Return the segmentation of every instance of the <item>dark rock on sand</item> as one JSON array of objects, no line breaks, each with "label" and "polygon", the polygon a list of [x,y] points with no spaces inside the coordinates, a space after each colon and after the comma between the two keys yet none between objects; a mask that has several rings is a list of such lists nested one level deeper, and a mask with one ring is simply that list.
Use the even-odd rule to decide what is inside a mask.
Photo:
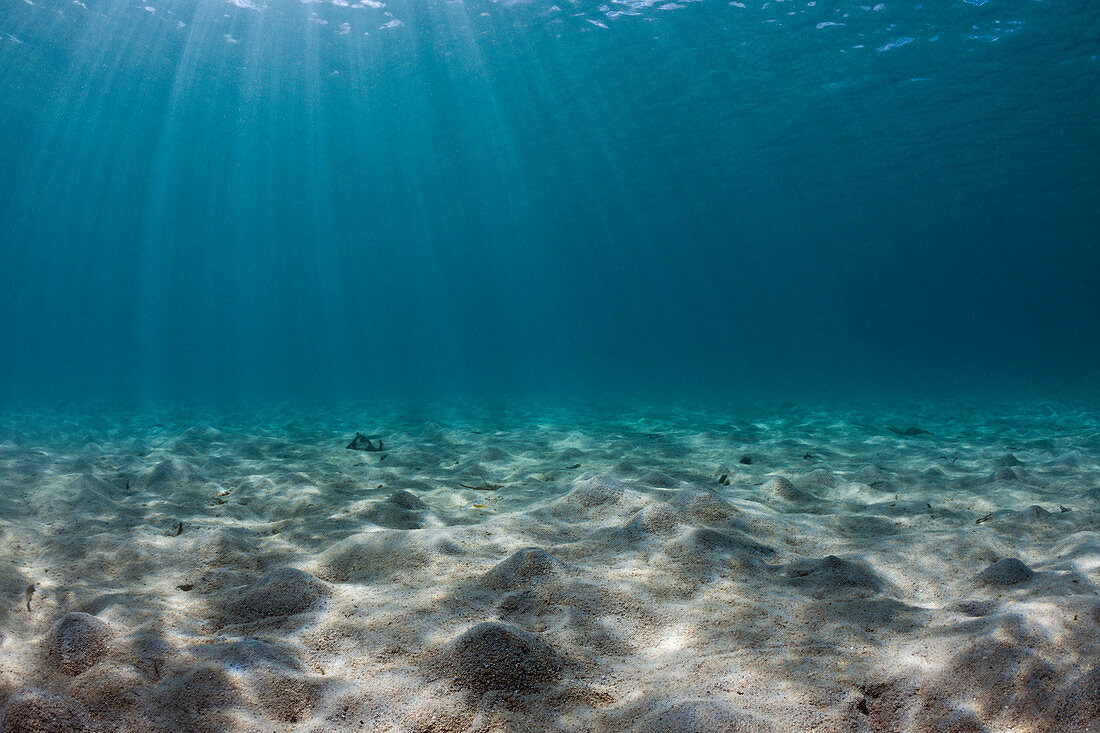
[{"label": "dark rock on sand", "polygon": [[356,450],[370,452],[375,452],[383,450],[383,443],[380,435],[374,435],[368,436],[358,432],[345,448],[349,450]]},{"label": "dark rock on sand", "polygon": [[460,635],[448,644],[444,657],[452,678],[460,685],[475,691],[501,690],[507,691],[530,692],[561,679],[565,662],[551,646],[536,636],[511,625],[487,621],[475,626]]},{"label": "dark rock on sand", "polygon": [[1005,558],[991,565],[976,575],[974,580],[981,585],[1004,586],[1015,585],[1029,580],[1035,573],[1017,558]]},{"label": "dark rock on sand", "polygon": [[109,651],[114,633],[108,624],[93,616],[86,613],[74,612],[66,615],[57,621],[47,636],[45,643],[48,658],[64,675],[77,676],[91,667]]}]

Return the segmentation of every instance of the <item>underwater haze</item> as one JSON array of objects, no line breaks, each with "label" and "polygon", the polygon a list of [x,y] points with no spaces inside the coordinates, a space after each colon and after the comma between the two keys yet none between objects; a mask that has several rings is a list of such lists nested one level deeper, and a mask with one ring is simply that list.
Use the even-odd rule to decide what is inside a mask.
[{"label": "underwater haze", "polygon": [[378,0],[0,0],[0,733],[911,733],[1100,731],[1100,0]]},{"label": "underwater haze", "polygon": [[865,4],[819,0],[734,2],[337,0],[6,0],[0,12],[0,389],[8,401],[110,396],[145,400],[597,393],[921,391],[1073,391],[1095,388],[1099,342],[1100,6],[1089,0],[912,0]]}]

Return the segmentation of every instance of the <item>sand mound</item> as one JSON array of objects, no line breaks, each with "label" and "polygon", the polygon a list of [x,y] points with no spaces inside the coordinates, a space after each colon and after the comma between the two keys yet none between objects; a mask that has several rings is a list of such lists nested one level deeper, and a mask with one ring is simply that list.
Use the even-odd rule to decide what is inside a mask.
[{"label": "sand mound", "polygon": [[140,710],[142,698],[148,678],[138,669],[132,666],[104,660],[74,679],[66,688],[66,693],[83,704],[96,719],[100,726],[110,730],[118,730],[118,722],[132,719],[136,711]]},{"label": "sand mound", "polygon": [[151,718],[159,723],[158,729],[166,731],[193,731],[197,733],[212,733],[234,727],[234,711],[245,708],[243,690],[239,682],[222,667],[212,664],[203,664],[167,678],[149,693],[148,712]]},{"label": "sand mound", "polygon": [[666,535],[674,531],[685,522],[686,517],[668,502],[654,502],[645,506],[630,518],[629,522],[623,527],[623,533],[629,540],[638,540],[655,535]]},{"label": "sand mound", "polygon": [[838,479],[830,472],[821,468],[813,470],[799,478],[798,482],[798,486],[802,489],[810,491],[822,491],[838,487]]},{"label": "sand mound", "polygon": [[459,685],[477,691],[496,690],[530,692],[560,679],[564,669],[564,662],[554,649],[536,636],[511,625],[486,621],[466,631],[450,642],[445,653],[445,660],[453,678]]},{"label": "sand mound", "polygon": [[98,733],[101,729],[92,718],[82,705],[64,696],[34,688],[27,687],[18,691],[11,696],[0,715],[0,733]]},{"label": "sand mound", "polygon": [[555,502],[556,508],[567,511],[575,511],[585,515],[591,514],[594,509],[617,505],[623,502],[627,495],[627,488],[622,482],[612,477],[604,475],[598,475],[587,478],[577,479],[572,490]]},{"label": "sand mound", "polygon": [[65,675],[76,676],[93,666],[109,651],[114,633],[108,624],[93,616],[86,613],[74,612],[66,615],[57,621],[47,636],[44,644],[48,660]]},{"label": "sand mound", "polygon": [[1034,575],[1033,571],[1017,558],[1005,558],[991,565],[976,575],[975,580],[979,585],[1000,586],[1006,586],[1015,585],[1027,581]]},{"label": "sand mound", "polygon": [[[456,428],[424,426],[428,415],[303,413],[298,408],[217,416],[226,433],[187,430],[213,416],[153,414],[87,419],[1,414],[0,475],[0,732],[156,733],[565,731],[612,733],[775,730],[826,733],[1100,732],[1100,532],[1095,531],[1100,495],[1100,412],[1079,410],[1052,419],[1021,403],[1010,411],[928,408],[921,421],[952,427],[937,437],[905,442],[881,434],[881,424],[908,425],[910,417],[771,405],[696,413],[668,405],[667,417],[571,408],[544,419],[522,409],[454,417]],[[371,425],[393,437],[392,455],[344,451],[348,424]],[[495,491],[464,490],[486,480]]]},{"label": "sand mound", "polygon": [[506,451],[496,446],[489,446],[474,454],[473,459],[478,462],[499,462],[511,460],[512,455]]},{"label": "sand mound", "polygon": [[518,551],[488,571],[484,578],[484,583],[489,587],[500,589],[512,589],[524,586],[550,578],[559,570],[560,563],[544,550],[536,547],[529,547]]},{"label": "sand mound", "polygon": [[671,488],[677,486],[680,482],[667,474],[659,471],[648,471],[640,478],[640,482],[649,486],[660,488]]},{"label": "sand mound", "polygon": [[237,641],[202,645],[194,650],[195,655],[200,659],[219,662],[233,669],[240,670],[247,670],[255,668],[281,668],[294,671],[301,671],[301,664],[292,653],[265,640],[249,638]]},{"label": "sand mound", "polygon": [[1027,477],[1026,472],[1021,468],[1017,466],[1001,466],[987,476],[985,480],[985,484],[993,484],[1001,482],[1012,482],[1025,481]]},{"label": "sand mound", "polygon": [[464,550],[445,535],[430,534],[422,530],[400,530],[388,529],[354,535],[334,544],[323,553],[316,571],[319,577],[332,583],[370,583],[385,579],[391,579],[420,570],[437,560],[462,555]]},{"label": "sand mound", "polygon": [[884,584],[875,573],[864,564],[842,559],[833,555],[820,559],[810,559],[796,562],[789,565],[786,572],[791,584],[809,593],[862,592],[873,593],[882,590]]},{"label": "sand mound", "polygon": [[696,484],[685,488],[679,492],[668,502],[695,521],[710,523],[723,521],[737,513],[737,509],[728,501],[709,489]]},{"label": "sand mound", "polygon": [[1059,691],[1061,676],[1056,668],[1025,644],[991,639],[986,639],[971,645],[955,656],[948,665],[948,682],[955,698],[973,704],[984,720],[996,720],[1010,727],[1029,718]]},{"label": "sand mound", "polygon": [[419,529],[424,526],[424,517],[428,510],[428,506],[409,491],[401,490],[396,492],[383,501],[378,502],[362,515],[366,520],[383,527],[402,530]]},{"label": "sand mound", "polygon": [[994,612],[997,607],[996,603],[989,601],[967,599],[953,604],[948,608],[964,615],[976,618],[987,616]]},{"label": "sand mound", "polygon": [[637,733],[769,733],[775,729],[770,725],[734,706],[724,702],[701,700],[686,700],[675,704],[646,716],[635,729]]},{"label": "sand mound", "polygon": [[666,545],[654,566],[675,574],[677,581],[676,592],[680,595],[691,595],[705,588],[704,584],[709,582],[719,575],[741,579],[750,578],[759,580],[763,572],[761,558],[774,553],[774,549],[741,537],[707,528],[695,528],[677,537]]},{"label": "sand mound", "polygon": [[774,555],[776,550],[771,547],[737,535],[708,528],[694,528],[682,542],[684,547],[694,548],[698,552],[713,555],[749,555],[763,557]]},{"label": "sand mound", "polygon": [[584,451],[575,447],[569,447],[560,451],[557,457],[559,461],[566,462],[575,462],[585,458],[586,454]]},{"label": "sand mound", "polygon": [[316,609],[328,593],[323,583],[308,573],[291,567],[279,567],[269,571],[256,582],[244,588],[224,604],[224,620],[228,623],[249,623],[261,620],[295,615]]},{"label": "sand mound", "polygon": [[[25,591],[32,582],[28,577],[13,567],[3,564],[0,568],[0,596],[9,599],[25,598]],[[3,630],[9,616],[20,607],[16,604],[5,603],[0,603],[0,644],[3,640]],[[9,605],[15,607],[9,609]]]},{"label": "sand mound", "polygon": [[266,715],[284,723],[297,723],[308,717],[323,697],[324,684],[305,675],[288,674],[278,670],[264,668],[253,671],[248,677],[250,691]]},{"label": "sand mound", "polygon": [[1041,729],[1050,733],[1058,733],[1062,731],[1082,731],[1086,733],[1100,733],[1100,665],[1094,664],[1078,676],[1062,683],[1049,713],[1043,716],[1049,720]]},{"label": "sand mound", "polygon": [[178,458],[172,457],[161,461],[138,477],[138,484],[147,489],[153,488],[174,486],[202,481],[204,477],[195,466]]},{"label": "sand mound", "polygon": [[817,497],[810,493],[795,487],[790,480],[782,476],[774,476],[763,484],[760,488],[761,493],[765,496],[787,503],[811,503],[820,501]]},{"label": "sand mound", "polygon": [[255,532],[242,528],[216,528],[202,530],[187,542],[185,553],[190,558],[195,558],[204,568],[221,568],[225,567],[241,570],[258,570],[257,557],[261,554],[259,550],[260,538]]},{"label": "sand mound", "polygon": [[872,465],[865,465],[860,468],[853,477],[855,481],[865,484],[872,489],[876,491],[883,492],[892,490],[894,486],[893,480],[883,469],[878,466]]},{"label": "sand mound", "polygon": [[473,726],[477,711],[472,705],[464,704],[460,701],[447,701],[429,698],[415,701],[406,712],[400,726],[394,733],[467,733],[472,730],[477,730]]}]

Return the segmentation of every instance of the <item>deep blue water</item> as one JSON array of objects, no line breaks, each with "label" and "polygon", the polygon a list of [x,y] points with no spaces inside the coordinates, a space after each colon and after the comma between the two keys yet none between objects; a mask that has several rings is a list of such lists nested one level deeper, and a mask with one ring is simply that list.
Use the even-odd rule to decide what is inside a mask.
[{"label": "deep blue water", "polygon": [[1092,0],[817,2],[549,2],[346,2],[282,0],[2,0],[0,27],[0,398],[10,402],[71,398],[194,399],[537,394],[907,391],[1096,391],[1100,371],[1100,4]]}]

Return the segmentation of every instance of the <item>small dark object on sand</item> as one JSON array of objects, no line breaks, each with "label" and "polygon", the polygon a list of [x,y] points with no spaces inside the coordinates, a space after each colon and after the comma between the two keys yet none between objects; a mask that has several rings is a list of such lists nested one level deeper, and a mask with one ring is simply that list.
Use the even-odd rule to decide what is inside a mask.
[{"label": "small dark object on sand", "polygon": [[990,513],[976,520],[975,524],[980,524],[991,519],[993,517],[993,513]]},{"label": "small dark object on sand", "polygon": [[31,611],[31,599],[36,590],[34,583],[27,586],[24,592],[26,603],[28,613]]},{"label": "small dark object on sand", "polygon": [[1072,509],[1063,505],[1059,505],[1060,513],[1066,513],[1072,511]]},{"label": "small dark object on sand", "polygon": [[[376,435],[366,436],[358,431],[352,440],[346,447],[346,449],[370,452],[377,452],[383,450],[383,443],[380,435]],[[378,441],[376,443],[371,441]]]},{"label": "small dark object on sand", "polygon": [[739,459],[739,463],[745,465],[751,465],[753,462],[752,456],[743,456]]},{"label": "small dark object on sand", "polygon": [[815,456],[814,454],[810,452],[806,452],[803,457],[804,460],[809,460],[814,458]]},{"label": "small dark object on sand", "polygon": [[730,485],[730,481],[728,475],[729,474],[722,474],[719,478],[717,482],[719,485],[728,486]]},{"label": "small dark object on sand", "polygon": [[911,426],[903,430],[892,426],[887,428],[892,432],[899,435],[910,437],[922,435],[931,435],[930,431],[925,430],[915,426]]},{"label": "small dark object on sand", "polygon": [[181,520],[178,524],[177,530],[176,531],[175,536],[179,536],[182,534],[183,530],[183,524]]}]

